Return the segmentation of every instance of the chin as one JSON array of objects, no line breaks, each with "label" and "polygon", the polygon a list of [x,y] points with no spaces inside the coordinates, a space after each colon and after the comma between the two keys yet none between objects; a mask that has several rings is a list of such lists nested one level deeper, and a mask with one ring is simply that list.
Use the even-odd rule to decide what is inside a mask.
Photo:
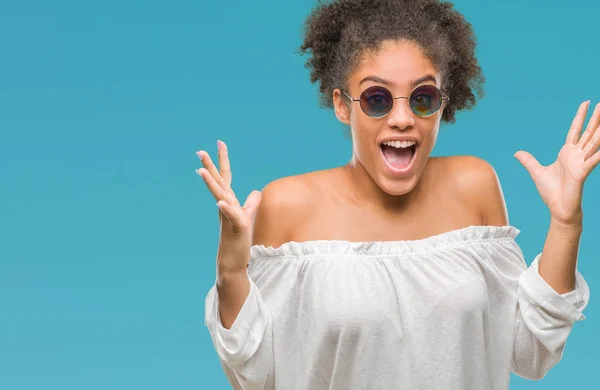
[{"label": "chin", "polygon": [[404,178],[401,180],[395,179],[391,179],[387,177],[382,177],[378,180],[378,184],[382,191],[392,196],[398,196],[405,195],[411,192],[416,186],[418,182],[419,177],[415,175],[409,178]]}]

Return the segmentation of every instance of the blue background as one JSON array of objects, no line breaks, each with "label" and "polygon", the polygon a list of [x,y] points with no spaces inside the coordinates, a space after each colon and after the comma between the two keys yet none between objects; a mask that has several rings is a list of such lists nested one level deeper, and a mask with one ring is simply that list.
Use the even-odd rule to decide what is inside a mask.
[{"label": "blue background", "polygon": [[[194,170],[200,166],[194,151],[205,148],[214,156],[217,137],[228,143],[234,172],[234,187],[240,198],[278,177],[345,164],[351,156],[351,144],[331,111],[318,108],[316,86],[309,83],[303,57],[296,55],[303,20],[314,4],[313,0],[276,0],[212,2],[186,1],[23,1],[0,4],[0,389],[229,389],[203,322],[205,296],[214,281],[218,228],[215,203]],[[525,169],[511,156],[522,147],[546,164],[553,161],[580,102],[591,98],[593,106],[600,98],[598,28],[599,3],[595,0],[580,0],[575,8],[562,1],[459,0],[455,4],[473,24],[479,39],[478,53],[487,79],[487,97],[472,111],[459,114],[457,124],[443,127],[434,155],[471,154],[487,159],[495,166],[503,186],[512,224],[522,231],[518,239],[529,261],[541,250],[548,223],[548,213]],[[562,362],[539,383],[513,377],[513,389],[590,388],[600,367],[599,304],[593,298],[586,312],[587,320],[576,324]],[[600,269],[597,246],[600,235],[600,167],[587,181],[585,196],[585,231],[582,239],[580,269],[595,292],[600,285]]]}]

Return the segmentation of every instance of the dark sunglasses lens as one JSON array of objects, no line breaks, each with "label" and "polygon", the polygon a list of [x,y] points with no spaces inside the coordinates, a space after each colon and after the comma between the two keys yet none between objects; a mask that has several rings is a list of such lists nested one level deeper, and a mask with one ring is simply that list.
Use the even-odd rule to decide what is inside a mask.
[{"label": "dark sunglasses lens", "polygon": [[410,106],[414,113],[419,116],[428,116],[436,112],[441,107],[441,93],[437,87],[429,85],[424,85],[414,90],[410,98]]},{"label": "dark sunglasses lens", "polygon": [[390,92],[385,88],[378,86],[374,86],[366,89],[361,95],[361,108],[366,115],[375,118],[385,116],[391,110],[393,103],[393,98]]}]

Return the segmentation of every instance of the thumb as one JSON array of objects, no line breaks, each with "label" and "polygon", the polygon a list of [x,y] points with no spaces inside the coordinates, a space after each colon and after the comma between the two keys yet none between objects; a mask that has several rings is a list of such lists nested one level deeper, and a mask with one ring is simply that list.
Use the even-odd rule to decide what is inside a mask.
[{"label": "thumb", "polygon": [[541,164],[529,153],[525,151],[518,151],[514,156],[525,168],[528,171],[532,178],[535,178],[540,172],[543,168]]},{"label": "thumb", "polygon": [[255,190],[249,194],[243,207],[243,208],[247,214],[251,217],[253,217],[253,216],[261,202],[262,198],[262,192]]}]

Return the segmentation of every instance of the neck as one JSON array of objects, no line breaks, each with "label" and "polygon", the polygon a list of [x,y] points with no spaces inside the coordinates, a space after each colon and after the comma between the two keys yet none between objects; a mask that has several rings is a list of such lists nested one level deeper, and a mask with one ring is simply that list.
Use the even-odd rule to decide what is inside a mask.
[{"label": "neck", "polygon": [[342,167],[347,184],[345,188],[349,190],[347,195],[354,203],[369,204],[384,212],[401,212],[412,208],[416,202],[420,189],[421,179],[417,184],[410,192],[400,195],[391,195],[382,190],[365,169],[356,156],[353,156],[349,163]]}]

